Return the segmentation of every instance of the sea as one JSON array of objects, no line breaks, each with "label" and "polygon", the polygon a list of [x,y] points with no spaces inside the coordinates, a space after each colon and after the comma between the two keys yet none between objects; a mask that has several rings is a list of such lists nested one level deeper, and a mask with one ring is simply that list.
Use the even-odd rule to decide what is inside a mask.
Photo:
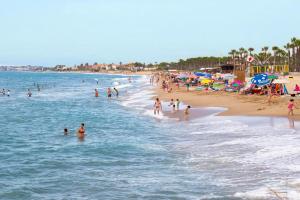
[{"label": "sea", "polygon": [[[152,110],[155,94],[147,76],[66,73],[8,72],[0,72],[0,89],[10,89],[10,96],[0,95],[0,200],[62,200],[151,199],[200,200],[204,199],[217,200],[262,199],[300,199],[300,123],[289,119],[272,117],[218,116],[225,108],[192,108],[190,112],[211,113],[196,118],[180,121],[163,114],[155,116]],[[86,135],[85,140],[78,140],[75,134],[81,123],[85,123]],[[119,98],[114,95],[109,100],[106,96],[107,87],[116,87],[119,91]],[[94,96],[94,89],[99,89],[99,98]],[[168,112],[167,102],[163,102],[163,110]],[[69,135],[63,135],[64,128],[69,129]],[[32,98],[26,95],[29,88],[32,92]],[[180,109],[184,109],[183,101]]]}]

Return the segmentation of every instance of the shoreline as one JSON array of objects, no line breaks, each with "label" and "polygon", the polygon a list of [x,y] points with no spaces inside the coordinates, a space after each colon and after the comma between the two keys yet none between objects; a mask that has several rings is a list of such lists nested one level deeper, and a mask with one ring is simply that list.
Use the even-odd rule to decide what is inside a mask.
[{"label": "shoreline", "polygon": [[[288,118],[293,120],[300,121],[300,109],[294,109],[294,116],[287,116],[288,111],[287,106],[290,97],[287,96],[283,97],[273,97],[271,105],[268,105],[266,96],[246,95],[240,95],[235,93],[221,92],[214,92],[196,91],[191,88],[191,91],[187,92],[184,88],[176,88],[172,85],[173,90],[170,94],[162,90],[158,84],[153,90],[155,94],[153,98],[157,97],[162,100],[168,102],[173,98],[175,102],[177,98],[185,104],[195,108],[205,108],[214,107],[219,108],[225,110],[215,115],[218,116],[230,116],[271,117],[275,117]],[[295,100],[297,102],[300,100],[297,97]]]}]

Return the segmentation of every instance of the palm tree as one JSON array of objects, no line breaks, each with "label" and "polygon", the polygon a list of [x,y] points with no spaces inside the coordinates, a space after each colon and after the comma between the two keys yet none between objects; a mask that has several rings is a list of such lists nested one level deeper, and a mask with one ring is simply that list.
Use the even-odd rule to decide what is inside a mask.
[{"label": "palm tree", "polygon": [[286,49],[288,57],[288,63],[289,67],[293,68],[292,67],[291,65],[290,67],[290,56],[291,58],[290,53],[291,45],[292,44],[288,43],[283,47]]},{"label": "palm tree", "polygon": [[235,57],[238,52],[234,49],[233,49],[229,52],[230,53],[228,54],[232,56],[233,64],[234,66],[235,64]]},{"label": "palm tree", "polygon": [[275,66],[276,62],[276,58],[279,48],[277,46],[273,46],[272,48],[274,61],[273,63]]},{"label": "palm tree", "polygon": [[250,47],[249,49],[248,47],[248,50],[251,56],[252,56],[252,52],[254,51],[254,48]]}]

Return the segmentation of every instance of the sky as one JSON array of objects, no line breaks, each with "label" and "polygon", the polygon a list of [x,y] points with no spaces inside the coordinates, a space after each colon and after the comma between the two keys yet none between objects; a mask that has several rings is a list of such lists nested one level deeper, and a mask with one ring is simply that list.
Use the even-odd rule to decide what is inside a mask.
[{"label": "sky", "polygon": [[191,57],[206,56],[226,56],[231,49],[245,48],[252,47],[259,51],[263,46],[283,46],[293,37],[300,37],[300,17],[299,12],[300,0],[253,0],[249,1],[237,0],[0,0],[0,65],[34,65],[53,66],[59,64],[71,65],[89,62],[107,63],[132,62],[136,61],[150,63],[166,61],[175,61]]}]

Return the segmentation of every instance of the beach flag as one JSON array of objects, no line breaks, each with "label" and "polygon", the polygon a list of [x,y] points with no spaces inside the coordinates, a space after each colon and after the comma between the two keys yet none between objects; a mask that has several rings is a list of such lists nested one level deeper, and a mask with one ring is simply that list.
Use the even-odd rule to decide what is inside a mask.
[{"label": "beach flag", "polygon": [[249,57],[248,55],[246,59],[248,63],[249,61],[250,63],[254,61],[254,57],[249,55]]}]

